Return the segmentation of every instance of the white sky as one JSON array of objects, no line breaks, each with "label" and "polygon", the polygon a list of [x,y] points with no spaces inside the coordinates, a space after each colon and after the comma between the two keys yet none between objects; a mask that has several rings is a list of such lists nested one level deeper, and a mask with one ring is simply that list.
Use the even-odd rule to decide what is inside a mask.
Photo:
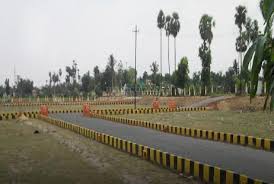
[{"label": "white sky", "polygon": [[[41,86],[48,78],[48,72],[61,68],[65,74],[65,66],[71,65],[74,58],[80,66],[80,75],[92,69],[97,64],[101,70],[105,67],[109,55],[113,53],[116,60],[122,60],[125,66],[134,66],[134,35],[132,31],[136,23],[140,30],[138,35],[137,64],[138,76],[146,70],[150,72],[149,65],[155,60],[159,62],[159,31],[156,20],[159,10],[163,8],[164,14],[170,14],[174,11],[178,12],[180,17],[181,29],[177,37],[177,63],[183,55],[188,57],[191,74],[201,69],[201,62],[198,56],[198,49],[202,41],[199,34],[198,24],[201,17],[205,13],[213,16],[216,22],[216,26],[213,31],[214,36],[212,44],[212,71],[225,71],[238,56],[235,50],[235,40],[238,34],[238,29],[234,22],[235,7],[241,4],[246,6],[250,17],[255,18],[259,21],[259,26],[262,27],[263,22],[258,5],[259,0],[95,0],[0,0],[0,84],[4,83],[5,78],[9,78],[13,82],[14,65],[18,75],[32,79],[36,85]],[[168,73],[167,56],[167,38],[163,36],[163,71]],[[173,44],[173,37],[170,38],[171,70],[174,71]]]}]

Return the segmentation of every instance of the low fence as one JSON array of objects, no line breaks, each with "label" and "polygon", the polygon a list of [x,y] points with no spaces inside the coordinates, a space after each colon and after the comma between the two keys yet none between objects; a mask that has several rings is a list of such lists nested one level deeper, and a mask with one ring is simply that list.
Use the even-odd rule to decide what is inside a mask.
[{"label": "low fence", "polygon": [[39,106],[43,105],[52,106],[56,106],[73,105],[81,105],[85,104],[92,105],[125,105],[134,104],[134,101],[132,100],[125,100],[121,101],[88,101],[70,102],[37,102],[31,103],[27,102],[9,103],[5,103],[1,105],[8,107],[21,106]]},{"label": "low fence", "polygon": [[138,157],[171,170],[178,173],[182,173],[189,176],[192,176],[197,179],[206,183],[227,184],[239,183],[254,184],[263,184],[266,182],[256,179],[250,178],[246,175],[238,174],[232,171],[223,169],[206,164],[191,160],[190,159],[175,155],[171,153],[161,151],[153,148],[116,137],[102,133],[70,123],[64,121],[46,117],[44,116],[39,116],[39,120],[40,119],[56,126],[67,129],[91,139],[104,144],[112,147],[116,149]]}]

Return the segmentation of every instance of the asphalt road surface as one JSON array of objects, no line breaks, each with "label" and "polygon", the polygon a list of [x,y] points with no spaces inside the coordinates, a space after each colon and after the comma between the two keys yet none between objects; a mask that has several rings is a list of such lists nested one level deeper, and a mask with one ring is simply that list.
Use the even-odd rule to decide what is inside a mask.
[{"label": "asphalt road surface", "polygon": [[266,182],[274,183],[274,153],[242,146],[206,140],[170,134],[146,128],[116,123],[110,121],[92,118],[83,117],[81,114],[74,113],[70,114],[50,114],[51,117],[80,125],[87,128],[90,128],[96,131],[131,141],[140,144],[171,153],[197,161],[208,164],[213,166],[217,166],[223,169],[228,169],[240,174],[244,174],[255,179],[260,179]]}]

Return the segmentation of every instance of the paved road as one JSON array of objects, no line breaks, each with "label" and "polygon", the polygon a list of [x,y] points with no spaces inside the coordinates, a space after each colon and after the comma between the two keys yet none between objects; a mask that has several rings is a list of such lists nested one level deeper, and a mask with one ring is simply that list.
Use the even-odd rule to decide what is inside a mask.
[{"label": "paved road", "polygon": [[227,99],[235,97],[233,96],[220,96],[216,97],[213,97],[206,99],[200,101],[192,104],[192,105],[189,106],[191,107],[197,107],[206,106],[211,103],[216,102],[217,102]]},{"label": "paved road", "polygon": [[198,139],[165,133],[146,128],[127,125],[116,123],[109,121],[84,117],[80,114],[50,114],[50,116],[80,125],[84,127],[90,128],[99,132],[104,133],[154,148],[198,161],[223,168],[235,171],[235,172],[245,174],[252,178],[261,179],[270,183],[274,183],[274,153],[261,150],[258,150],[246,147],[200,139]]}]

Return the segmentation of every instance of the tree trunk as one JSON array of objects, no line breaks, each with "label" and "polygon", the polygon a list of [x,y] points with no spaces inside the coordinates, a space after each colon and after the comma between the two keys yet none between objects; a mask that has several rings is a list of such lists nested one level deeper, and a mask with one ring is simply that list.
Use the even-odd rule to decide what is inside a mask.
[{"label": "tree trunk", "polygon": [[161,77],[162,75],[162,29],[160,29],[160,67]]},{"label": "tree trunk", "polygon": [[169,55],[169,35],[168,38],[168,60],[169,74],[171,78],[170,68],[170,64]]},{"label": "tree trunk", "polygon": [[174,37],[174,63],[175,61],[174,65],[175,64],[174,68],[174,72],[176,72],[176,37]]}]

